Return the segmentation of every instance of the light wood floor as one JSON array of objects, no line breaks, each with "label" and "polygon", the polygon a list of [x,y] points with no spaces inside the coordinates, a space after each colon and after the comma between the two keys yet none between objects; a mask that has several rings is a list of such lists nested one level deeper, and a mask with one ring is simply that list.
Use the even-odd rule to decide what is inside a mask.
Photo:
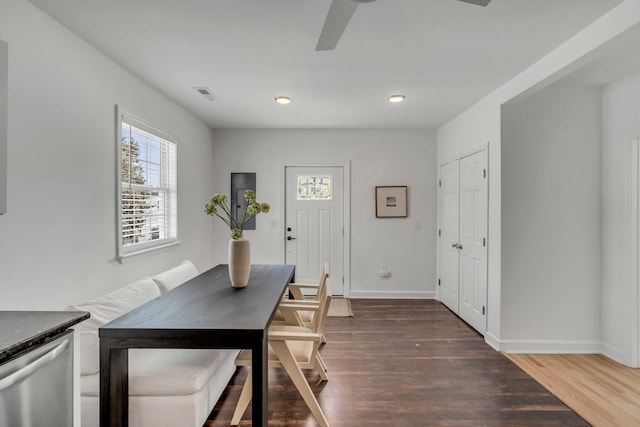
[{"label": "light wood floor", "polygon": [[621,365],[602,355],[543,355],[521,354],[504,354],[512,361],[593,426],[600,427],[617,426],[615,427],[640,426],[640,370]]}]

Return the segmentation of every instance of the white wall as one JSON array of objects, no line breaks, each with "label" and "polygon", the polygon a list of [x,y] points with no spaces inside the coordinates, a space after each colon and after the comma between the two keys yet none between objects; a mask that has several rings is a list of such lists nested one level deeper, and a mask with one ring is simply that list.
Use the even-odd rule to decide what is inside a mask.
[{"label": "white wall", "polygon": [[501,126],[500,109],[503,104],[517,97],[522,98],[548,85],[575,70],[602,52],[606,44],[634,26],[640,24],[640,0],[627,0],[534,64],[460,115],[438,129],[438,164],[442,163],[460,152],[483,143],[489,142],[490,187],[489,192],[489,244],[487,332],[485,336],[486,341],[496,348],[501,349],[502,328],[514,320],[503,314],[503,306],[513,301],[505,301],[501,285],[501,267],[503,251],[500,246],[502,240],[501,195],[501,164],[500,160],[501,142],[500,130]]},{"label": "white wall", "polygon": [[8,80],[8,47],[5,41],[0,40],[0,214],[4,213],[6,208],[6,160],[7,138],[7,102]]},{"label": "white wall", "polygon": [[[82,41],[25,0],[3,0],[0,4],[0,36],[9,46],[8,136],[8,187],[7,214],[0,217],[0,309],[21,310],[62,309],[71,303],[83,301],[124,285],[145,275],[153,275],[190,257],[201,270],[213,265],[212,226],[202,211],[202,202],[211,193],[214,184],[212,134],[210,128]],[[116,259],[116,161],[115,104],[174,135],[178,142],[179,195],[178,203],[180,247],[143,257],[120,264]]]},{"label": "white wall", "polygon": [[[414,130],[257,130],[252,131],[222,131],[216,133],[214,168],[215,192],[229,194],[230,172],[257,172],[257,200],[271,203],[272,211],[257,216],[257,230],[245,232],[252,244],[252,263],[280,263],[284,261],[284,182],[284,165],[351,164],[351,260],[350,297],[431,297],[435,296],[436,222],[436,148],[434,132]],[[408,185],[409,218],[375,219],[374,189],[376,185]],[[212,218],[216,228],[215,262],[226,262],[228,231],[220,220]],[[386,279],[379,278],[377,274],[382,265],[387,265],[392,275]],[[422,229],[415,230],[415,221],[421,221]],[[277,228],[271,228],[271,221],[278,221]]]},{"label": "white wall", "polygon": [[632,194],[634,182],[637,178],[632,175],[632,165],[637,159],[632,158],[632,144],[634,139],[640,137],[640,73],[636,73],[606,86],[603,91],[603,188],[604,192],[603,213],[602,336],[605,355],[628,365],[637,366],[638,327],[637,323],[638,293],[635,268],[638,259],[632,259],[638,250],[632,234],[637,228],[637,219],[632,216]]},{"label": "white wall", "polygon": [[504,106],[502,110],[502,270],[501,275],[502,315],[510,320],[502,325],[501,341],[505,350],[525,352],[598,352],[600,339],[601,165],[601,94],[599,88],[551,86],[519,102]]}]

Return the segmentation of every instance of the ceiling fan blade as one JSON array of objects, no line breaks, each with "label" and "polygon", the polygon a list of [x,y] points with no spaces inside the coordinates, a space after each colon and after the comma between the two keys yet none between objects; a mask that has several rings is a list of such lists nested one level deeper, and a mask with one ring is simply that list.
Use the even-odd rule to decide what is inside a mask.
[{"label": "ceiling fan blade", "polygon": [[349,0],[333,0],[330,7],[322,30],[315,50],[320,51],[333,50],[336,46],[339,40],[357,7],[357,3]]},{"label": "ceiling fan blade", "polygon": [[465,2],[481,6],[487,6],[490,2],[492,0],[457,0],[460,1]]}]

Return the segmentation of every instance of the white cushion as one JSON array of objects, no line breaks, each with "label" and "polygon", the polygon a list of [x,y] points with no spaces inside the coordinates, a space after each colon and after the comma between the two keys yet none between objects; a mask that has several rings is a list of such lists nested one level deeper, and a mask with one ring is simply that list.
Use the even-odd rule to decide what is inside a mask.
[{"label": "white cushion", "polygon": [[80,343],[80,358],[81,374],[85,375],[99,372],[99,347],[98,328],[107,323],[160,295],[160,291],[154,281],[150,277],[146,277],[96,299],[83,303],[69,306],[66,310],[79,311],[87,311],[91,313],[91,317],[74,327]]},{"label": "white cushion", "polygon": [[[234,363],[235,355],[238,351],[233,351],[223,362],[215,374],[201,390],[191,395],[171,396],[140,396],[132,395],[129,399],[129,427],[202,427],[206,422],[208,417],[236,370]],[[88,395],[83,393],[80,400],[81,404],[81,427],[99,427],[99,395]],[[93,390],[97,390],[98,375],[81,376],[81,381],[83,385],[92,381],[95,386]]]},{"label": "white cushion", "polygon": [[[193,394],[202,389],[225,363],[232,363],[239,350],[164,349],[129,349],[129,396],[173,396]],[[83,396],[99,396],[99,372],[91,375],[82,375],[81,380],[81,392]]]},{"label": "white cushion", "polygon": [[162,293],[172,289],[191,279],[199,274],[197,269],[191,261],[185,260],[179,265],[171,269],[157,275],[153,276],[153,279]]}]

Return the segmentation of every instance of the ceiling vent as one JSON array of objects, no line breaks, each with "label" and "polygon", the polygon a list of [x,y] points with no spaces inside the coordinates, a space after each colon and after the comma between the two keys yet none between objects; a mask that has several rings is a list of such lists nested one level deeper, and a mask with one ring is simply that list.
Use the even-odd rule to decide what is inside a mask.
[{"label": "ceiling vent", "polygon": [[204,87],[195,87],[192,89],[194,89],[204,97],[210,101],[218,100],[217,99],[217,98],[208,88]]}]

